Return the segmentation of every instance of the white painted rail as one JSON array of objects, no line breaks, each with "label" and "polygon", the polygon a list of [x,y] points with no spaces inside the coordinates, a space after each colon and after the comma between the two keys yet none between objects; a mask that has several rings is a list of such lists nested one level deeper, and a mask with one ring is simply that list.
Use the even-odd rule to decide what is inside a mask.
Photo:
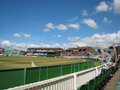
[{"label": "white painted rail", "polygon": [[104,68],[108,69],[110,66],[109,62],[108,64],[103,65],[92,68],[85,70],[70,74],[54,78],[46,80],[33,83],[20,86],[11,88],[7,89],[9,90],[77,90],[77,88],[85,84],[100,74],[102,69]]}]

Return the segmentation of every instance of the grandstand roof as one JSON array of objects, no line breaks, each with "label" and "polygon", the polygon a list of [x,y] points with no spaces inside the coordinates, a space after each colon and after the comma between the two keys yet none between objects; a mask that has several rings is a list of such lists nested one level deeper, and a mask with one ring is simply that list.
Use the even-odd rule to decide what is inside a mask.
[{"label": "grandstand roof", "polygon": [[61,48],[45,48],[39,47],[41,48],[36,48],[32,47],[34,48],[27,48],[27,50],[33,50],[31,49],[38,50],[62,50],[63,52],[63,49]]},{"label": "grandstand roof", "polygon": [[81,50],[85,49],[89,50],[93,50],[93,48],[89,46],[85,46],[87,47],[82,47],[70,48],[66,49],[69,50],[76,50],[83,49]]}]

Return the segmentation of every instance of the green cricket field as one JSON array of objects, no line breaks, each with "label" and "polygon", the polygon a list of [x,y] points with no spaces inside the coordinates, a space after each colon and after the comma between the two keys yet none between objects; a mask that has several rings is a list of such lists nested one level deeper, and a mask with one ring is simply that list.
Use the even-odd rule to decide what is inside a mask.
[{"label": "green cricket field", "polygon": [[[9,57],[4,56],[0,56],[0,69],[16,68],[33,67],[32,66],[32,61],[35,65],[35,66],[39,67],[40,66],[47,66],[58,65],[69,64],[83,62],[87,61],[87,59],[75,58],[66,58],[52,57],[33,57],[19,56],[7,56]],[[97,66],[101,64],[99,61],[94,61],[95,66]]]}]

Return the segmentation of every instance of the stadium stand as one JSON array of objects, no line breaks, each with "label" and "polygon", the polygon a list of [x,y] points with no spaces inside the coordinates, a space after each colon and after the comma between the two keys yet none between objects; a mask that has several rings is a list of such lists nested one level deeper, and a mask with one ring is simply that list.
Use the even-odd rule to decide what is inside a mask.
[{"label": "stadium stand", "polygon": [[21,50],[5,50],[3,54],[5,56],[22,56],[26,54],[26,52]]},{"label": "stadium stand", "polygon": [[88,56],[90,54],[95,54],[95,50],[91,47],[87,46],[88,47],[82,47],[72,48],[68,48],[68,49],[64,51],[63,56],[64,57],[83,57],[83,58]]},{"label": "stadium stand", "polygon": [[92,47],[86,46],[88,47],[81,47],[73,48],[69,48],[65,50],[61,48],[27,48],[27,52],[26,56],[40,56],[44,57],[42,56],[47,57],[57,57],[55,56],[60,57],[68,58],[73,57],[85,57],[89,55],[90,54],[94,54],[95,52],[95,51]]},{"label": "stadium stand", "polygon": [[26,56],[36,56],[49,57],[59,57],[63,51],[63,49],[61,48],[27,48],[27,52]]}]

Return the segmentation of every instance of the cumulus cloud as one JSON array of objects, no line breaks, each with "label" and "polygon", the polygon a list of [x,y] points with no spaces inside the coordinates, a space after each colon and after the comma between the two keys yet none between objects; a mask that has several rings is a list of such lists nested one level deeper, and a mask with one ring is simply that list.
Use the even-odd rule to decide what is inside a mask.
[{"label": "cumulus cloud", "polygon": [[5,40],[1,42],[0,45],[1,46],[6,49],[15,49],[26,50],[27,45],[24,43],[17,43],[17,44],[12,42],[8,40]]},{"label": "cumulus cloud", "polygon": [[14,36],[12,37],[18,38],[22,37],[21,34],[17,33],[16,33],[12,35]]},{"label": "cumulus cloud", "polygon": [[82,16],[88,16],[88,14],[87,10],[83,10],[82,12]]},{"label": "cumulus cloud", "polygon": [[52,23],[48,23],[47,25],[46,23],[46,28],[42,31],[46,32],[56,29],[63,31],[65,31],[69,28],[64,24],[53,25]]},{"label": "cumulus cloud", "polygon": [[63,24],[60,24],[56,26],[57,29],[62,31],[66,31],[67,30],[67,26]]},{"label": "cumulus cloud", "polygon": [[42,31],[46,32],[49,32],[51,30],[47,28]]},{"label": "cumulus cloud", "polygon": [[101,2],[97,5],[95,9],[96,9],[96,12],[103,12],[110,11],[112,8],[104,1]]},{"label": "cumulus cloud", "polygon": [[114,44],[120,44],[120,31],[117,31],[119,32],[108,34],[94,34],[93,36],[86,38],[85,38],[81,41],[85,43],[88,45],[95,47],[100,47],[104,48]]},{"label": "cumulus cloud", "polygon": [[5,40],[0,43],[2,47],[8,47],[12,45],[12,44],[9,40]]},{"label": "cumulus cloud", "polygon": [[54,25],[53,24],[53,23],[48,22],[50,23],[46,24],[46,28],[51,29],[55,29]]},{"label": "cumulus cloud", "polygon": [[68,27],[78,30],[80,29],[80,25],[77,23],[70,23],[72,24],[68,24]]},{"label": "cumulus cloud", "polygon": [[113,21],[111,20],[110,20],[106,17],[104,17],[103,20],[104,23],[107,23],[109,24]]},{"label": "cumulus cloud", "polygon": [[42,31],[47,32],[51,30],[55,29],[55,27],[53,23],[50,22],[46,24],[46,28]]},{"label": "cumulus cloud", "polygon": [[31,37],[31,34],[25,33],[17,33],[13,34],[13,37],[18,38],[27,38]]},{"label": "cumulus cloud", "polygon": [[36,44],[29,44],[29,47],[40,47],[40,45]]},{"label": "cumulus cloud", "polygon": [[[45,43],[36,44],[30,43],[32,44],[28,43],[30,44],[22,43],[15,43],[8,40],[5,40],[0,42],[0,46],[5,48],[14,49],[26,50],[26,48],[33,47],[60,47],[65,49],[67,48],[79,46],[89,46],[101,48],[105,48],[115,44],[120,45],[120,30],[117,32],[105,34],[95,34],[90,37],[82,38],[81,38],[78,36],[73,36],[66,38],[70,41],[72,42],[68,43],[65,43],[61,44],[57,43],[53,44],[43,44]],[[56,37],[61,37],[61,35],[56,35]]]},{"label": "cumulus cloud", "polygon": [[85,19],[84,18],[83,23],[95,29],[97,29],[98,25],[97,27],[97,24],[93,19],[89,18],[90,19]]},{"label": "cumulus cloud", "polygon": [[120,14],[120,0],[113,0],[113,2],[114,10],[116,14]]},{"label": "cumulus cloud", "polygon": [[81,47],[88,46],[88,45],[82,42],[75,42],[71,43],[72,45],[72,47],[79,47],[77,46]]},{"label": "cumulus cloud", "polygon": [[47,47],[45,48],[50,47],[54,47],[54,45],[46,44],[41,43],[39,44],[29,44],[28,47]]},{"label": "cumulus cloud", "polygon": [[70,28],[78,30],[80,29],[80,24],[78,23],[73,23],[74,20],[78,19],[78,17],[74,17],[76,18],[73,18],[71,23],[69,24],[65,24],[61,23],[57,25],[54,24],[54,25],[51,23],[46,24],[46,28],[42,30],[45,32],[48,32],[55,29],[55,30],[59,30],[64,31],[68,30],[68,28]]},{"label": "cumulus cloud", "polygon": [[78,36],[72,36],[67,38],[68,40],[73,42],[76,41],[80,40],[80,37]]},{"label": "cumulus cloud", "polygon": [[95,8],[97,13],[98,12],[105,12],[113,10],[115,14],[120,14],[120,0],[111,0],[114,2],[108,2],[107,0],[107,4],[105,1],[100,2]]},{"label": "cumulus cloud", "polygon": [[23,37],[27,38],[31,37],[31,34],[29,34],[25,33],[24,35],[23,33]]},{"label": "cumulus cloud", "polygon": [[26,50],[27,48],[27,44],[23,43],[16,43],[18,44],[12,43],[12,46],[11,44],[10,49],[14,49],[21,50]]},{"label": "cumulus cloud", "polygon": [[79,36],[69,37],[67,39],[73,42],[69,43],[59,44],[58,43],[54,44],[50,45],[52,44],[42,44],[44,43],[36,44],[28,44],[30,45],[23,43],[19,43],[15,44],[15,43],[8,41],[10,40],[5,40],[0,43],[1,46],[4,47],[10,47],[10,49],[19,49],[26,50],[26,48],[31,47],[60,47],[65,49],[67,48],[79,46],[90,46],[94,47],[105,48],[110,46],[114,44],[120,45],[120,31],[119,31],[115,33],[103,34],[94,34],[93,36],[81,39],[80,38]]}]

